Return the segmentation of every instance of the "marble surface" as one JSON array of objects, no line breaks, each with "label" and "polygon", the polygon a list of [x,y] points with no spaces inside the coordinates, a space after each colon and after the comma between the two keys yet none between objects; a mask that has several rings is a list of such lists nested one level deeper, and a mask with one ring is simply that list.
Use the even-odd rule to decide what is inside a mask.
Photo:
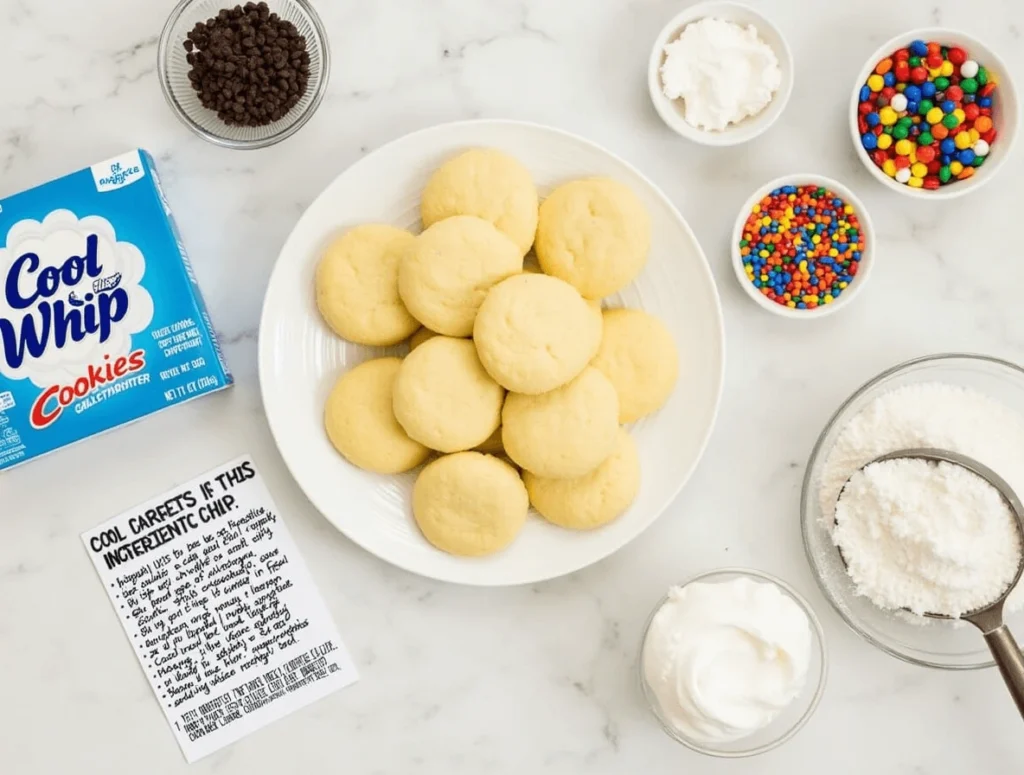
[{"label": "marble surface", "polygon": [[[854,75],[874,48],[896,33],[922,25],[964,26],[1002,53],[1014,73],[1024,73],[1024,10],[1015,0],[839,3],[750,0],[783,28],[797,60],[796,86],[789,108],[772,131],[745,147],[717,150],[693,146],[665,129],[649,104],[644,76],[649,44],[684,0],[340,0],[319,2],[335,56],[329,92],[319,112],[296,137],[268,150],[246,153],[217,149],[188,133],[163,102],[155,75],[156,41],[171,2],[0,0],[0,189],[7,194],[140,144],[154,153],[238,384],[232,389],[0,475],[0,769],[12,775],[48,773],[441,773],[873,773],[880,775],[1007,773],[1024,767],[1019,721],[994,671],[954,676],[904,665],[875,651],[846,629],[818,593],[805,561],[798,531],[798,495],[804,463],[819,430],[840,401],[863,380],[902,359],[942,350],[981,351],[1024,362],[1024,332],[1018,291],[1021,148],[994,182],[965,201],[931,205],[898,197],[871,180],[851,151],[844,110]],[[256,372],[256,340],[261,298],[277,252],[302,209],[345,166],[392,138],[433,123],[479,116],[530,119],[584,134],[635,163],[666,191],[694,227],[715,272],[724,304],[729,353],[721,416],[705,458],[689,486],[650,531],[609,559],[568,578],[525,589],[467,589],[426,581],[387,566],[337,534],[296,489],[275,449],[262,411]],[[78,538],[80,531],[244,451],[257,459],[362,673],[362,681],[187,769]],[[668,585],[698,571],[722,565],[749,565],[782,575],[809,596],[827,627],[832,670],[826,697],[808,727],[784,748],[753,761],[719,762],[688,752],[663,735],[644,709],[634,679],[638,636],[648,611]],[[881,251],[871,286],[857,303],[833,319],[797,325],[766,315],[743,296],[728,265],[727,240],[738,208],[757,183],[799,169],[837,177],[856,189],[873,214]]]}]

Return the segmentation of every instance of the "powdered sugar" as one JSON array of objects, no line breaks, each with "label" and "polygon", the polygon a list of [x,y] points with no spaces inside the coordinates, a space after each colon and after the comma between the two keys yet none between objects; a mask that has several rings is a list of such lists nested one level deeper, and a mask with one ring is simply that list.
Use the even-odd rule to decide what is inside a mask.
[{"label": "powdered sugar", "polygon": [[[844,485],[856,471],[878,456],[896,450],[917,447],[934,447],[961,453],[978,460],[1002,476],[1017,493],[1024,493],[1024,417],[976,390],[940,383],[922,383],[896,388],[872,401],[842,428],[826,460],[820,480],[819,498],[824,528],[831,531],[835,521],[837,500]],[[1018,585],[1007,601],[1007,610],[1019,610],[1024,602],[1023,585]]]},{"label": "powdered sugar", "polygon": [[998,598],[1015,579],[1022,546],[1014,514],[994,487],[961,466],[914,459],[898,459],[874,464],[852,475],[838,502],[833,537],[846,562],[849,573],[859,592],[884,609],[906,608],[918,614],[933,613],[957,616],[984,607]]}]

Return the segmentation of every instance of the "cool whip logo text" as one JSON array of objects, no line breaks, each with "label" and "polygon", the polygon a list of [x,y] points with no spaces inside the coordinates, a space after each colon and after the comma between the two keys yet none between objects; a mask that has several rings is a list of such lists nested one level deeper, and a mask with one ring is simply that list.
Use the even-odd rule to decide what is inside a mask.
[{"label": "cool whip logo text", "polygon": [[133,379],[142,379],[149,375],[128,376],[146,368],[145,351],[132,344],[132,337],[148,328],[154,317],[153,299],[141,282],[146,270],[146,259],[135,244],[119,240],[111,222],[99,216],[78,217],[69,210],[53,210],[41,221],[27,219],[16,222],[9,230],[0,255],[0,382],[28,380],[40,390],[30,409],[30,422],[36,429],[52,426],[73,402],[77,413],[124,392]]},{"label": "cool whip logo text", "polygon": [[105,356],[106,362],[102,364],[89,366],[86,374],[67,385],[53,385],[38,396],[30,411],[30,422],[34,428],[41,429],[50,426],[60,417],[64,409],[76,401],[83,399],[107,384],[127,375],[143,370],[146,365],[144,350],[136,350],[126,357],[120,357],[111,362],[109,356]]},{"label": "cool whip logo text", "polygon": [[[51,344],[57,348],[63,348],[70,342],[81,342],[89,335],[97,335],[100,345],[108,340],[114,325],[124,319],[128,312],[130,302],[127,292],[115,282],[104,282],[101,278],[103,268],[98,259],[98,236],[93,234],[86,237],[84,254],[71,256],[59,265],[41,266],[40,256],[30,251],[18,257],[11,266],[3,286],[7,306],[14,311],[26,311],[20,320],[0,318],[0,338],[6,363],[12,369],[18,369],[27,357],[40,358]],[[80,294],[75,291],[82,285],[86,290]],[[92,288],[102,288],[98,293]]]}]

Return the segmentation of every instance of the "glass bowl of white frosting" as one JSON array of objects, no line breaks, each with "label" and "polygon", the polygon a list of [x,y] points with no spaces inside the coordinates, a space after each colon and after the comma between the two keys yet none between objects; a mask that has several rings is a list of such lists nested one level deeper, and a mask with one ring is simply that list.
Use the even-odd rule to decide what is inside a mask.
[{"label": "glass bowl of white frosting", "polygon": [[653,715],[668,736],[699,753],[725,758],[742,758],[764,753],[791,739],[810,720],[823,694],[827,675],[827,657],[822,626],[806,600],[784,581],[763,572],[735,567],[705,572],[669,590],[654,609],[645,628],[638,661],[641,690]]},{"label": "glass bowl of white frosting", "polygon": [[[1012,363],[981,355],[941,354],[904,362],[876,376],[846,400],[827,423],[812,452],[804,479],[801,500],[802,530],[806,552],[818,584],[836,611],[855,632],[885,653],[917,665],[948,670],[973,670],[994,665],[982,636],[968,623],[927,618],[902,610],[884,610],[856,587],[834,542],[835,504],[848,478],[869,461],[885,453],[914,447],[932,447],[958,452],[982,462],[1006,480],[1018,494],[1024,494],[1024,369]],[[1011,629],[1024,630],[1024,585],[1019,585],[1006,601],[1005,618]],[[942,545],[943,535],[929,535],[922,545],[939,559],[955,555]],[[927,596],[930,589],[902,590],[908,594]],[[883,569],[893,558],[878,556],[878,569]],[[877,551],[902,552],[901,546],[882,546]],[[936,583],[922,577],[920,584]]]}]

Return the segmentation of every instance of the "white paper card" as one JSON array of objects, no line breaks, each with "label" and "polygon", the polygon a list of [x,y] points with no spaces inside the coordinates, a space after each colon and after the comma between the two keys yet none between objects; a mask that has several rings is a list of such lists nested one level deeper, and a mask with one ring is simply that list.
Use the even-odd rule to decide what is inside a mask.
[{"label": "white paper card", "polygon": [[357,673],[306,567],[250,456],[234,460],[84,533],[82,538],[144,671],[188,762],[195,761],[271,722],[357,680]]}]

